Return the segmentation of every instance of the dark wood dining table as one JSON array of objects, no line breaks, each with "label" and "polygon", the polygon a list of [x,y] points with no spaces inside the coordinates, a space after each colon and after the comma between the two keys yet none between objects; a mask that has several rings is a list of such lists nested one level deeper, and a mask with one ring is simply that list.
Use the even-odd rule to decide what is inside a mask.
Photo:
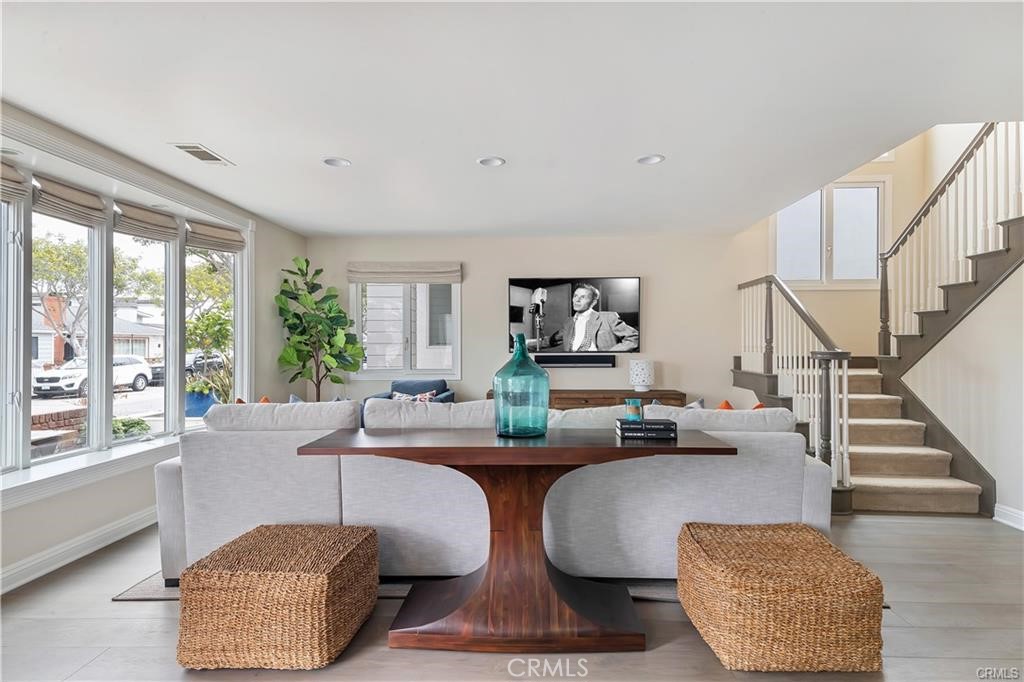
[{"label": "dark wood dining table", "polygon": [[389,647],[498,652],[580,652],[645,650],[646,634],[625,585],[578,578],[561,571],[547,558],[542,533],[543,500],[552,484],[566,473],[587,465],[658,455],[735,455],[736,448],[703,432],[680,430],[677,441],[621,441],[612,429],[559,429],[537,438],[499,438],[492,429],[341,429],[298,448],[298,455],[374,455],[449,467],[469,476],[484,491],[490,514],[490,547],[487,561],[472,573],[450,579],[415,583],[391,625],[388,638]]}]

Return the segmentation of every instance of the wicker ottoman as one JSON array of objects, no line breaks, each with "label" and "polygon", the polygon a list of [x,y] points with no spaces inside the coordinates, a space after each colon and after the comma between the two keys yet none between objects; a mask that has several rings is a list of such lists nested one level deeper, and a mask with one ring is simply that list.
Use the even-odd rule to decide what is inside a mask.
[{"label": "wicker ottoman", "polygon": [[734,670],[765,671],[877,671],[881,669],[882,584],[879,578],[831,544],[821,533],[803,524],[753,525],[727,525],[684,523],[678,539],[678,596],[692,623],[726,668]]},{"label": "wicker ottoman", "polygon": [[376,605],[378,582],[378,541],[376,531],[368,527],[327,525],[264,525],[251,530],[188,567],[180,577],[181,606],[177,660],[183,667],[196,669],[235,668],[310,669],[327,665],[345,648]]}]

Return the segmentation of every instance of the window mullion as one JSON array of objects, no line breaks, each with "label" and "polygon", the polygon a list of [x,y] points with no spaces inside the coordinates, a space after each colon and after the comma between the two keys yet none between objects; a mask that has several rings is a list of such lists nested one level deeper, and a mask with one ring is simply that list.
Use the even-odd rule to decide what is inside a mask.
[{"label": "window mullion", "polygon": [[[12,230],[8,237],[12,242],[11,247],[14,251],[11,261],[10,281],[3,283],[11,288],[8,292],[15,304],[12,329],[19,332],[12,336],[11,350],[13,389],[16,393],[13,404],[8,404],[11,428],[10,440],[2,444],[14,454],[11,461],[4,461],[4,465],[25,468],[31,464],[31,374],[32,310],[31,305],[32,287],[27,284],[32,272],[31,235],[32,216],[31,193],[12,204]],[[32,179],[30,170],[21,171],[27,185],[31,187]]]},{"label": "window mullion", "polygon": [[185,271],[186,267],[185,244],[186,225],[184,218],[178,218],[178,238],[169,243],[166,252],[165,313],[165,351],[164,355],[165,387],[165,427],[168,432],[178,434],[185,430],[184,404],[184,367],[185,345],[184,320],[185,302]]},{"label": "window mullion", "polygon": [[822,218],[821,222],[823,234],[822,239],[822,280],[826,283],[831,283],[833,279],[834,244],[833,211],[834,184],[829,184],[822,189]]},{"label": "window mullion", "polygon": [[403,371],[410,371],[413,369],[412,353],[412,325],[413,321],[412,300],[414,284],[405,284],[403,291]]},{"label": "window mullion", "polygon": [[90,229],[88,242],[89,260],[88,332],[87,349],[87,399],[88,403],[87,420],[87,442],[90,449],[97,450],[108,449],[112,444],[113,382],[113,230],[114,217],[113,202],[106,199],[105,220],[103,224]]}]

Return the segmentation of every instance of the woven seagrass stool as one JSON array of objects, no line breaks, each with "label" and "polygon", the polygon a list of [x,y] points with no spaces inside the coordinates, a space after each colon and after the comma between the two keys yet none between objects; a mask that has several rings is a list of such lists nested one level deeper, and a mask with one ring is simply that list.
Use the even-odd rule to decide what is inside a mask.
[{"label": "woven seagrass stool", "polygon": [[877,671],[881,669],[882,584],[879,578],[831,544],[821,533],[804,524],[751,525],[728,525],[684,523],[678,538],[678,596],[692,623],[727,669],[755,671]]},{"label": "woven seagrass stool", "polygon": [[373,527],[325,525],[263,525],[243,534],[187,568],[180,577],[180,618],[177,660],[182,667],[198,669],[231,668],[309,669],[326,666],[342,652],[376,606],[378,583],[378,537]]}]

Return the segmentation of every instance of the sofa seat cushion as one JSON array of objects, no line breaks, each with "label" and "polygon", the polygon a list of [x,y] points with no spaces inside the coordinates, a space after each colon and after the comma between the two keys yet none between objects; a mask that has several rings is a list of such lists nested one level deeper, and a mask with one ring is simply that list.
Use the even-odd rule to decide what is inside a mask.
[{"label": "sofa seat cushion", "polygon": [[796,418],[790,410],[783,408],[766,408],[755,410],[710,410],[692,409],[661,405],[652,405],[645,408],[644,417],[652,419],[670,419],[676,422],[679,428],[706,431],[759,432],[795,432]]},{"label": "sofa seat cushion", "polygon": [[487,400],[451,403],[408,401],[399,401],[371,398],[364,403],[364,421],[366,429],[381,428],[494,428],[495,424],[493,401]]},{"label": "sofa seat cushion", "polygon": [[343,400],[341,401],[280,404],[276,403],[262,404],[237,404],[213,405],[203,419],[210,431],[293,431],[359,428],[359,405],[356,401]]}]

